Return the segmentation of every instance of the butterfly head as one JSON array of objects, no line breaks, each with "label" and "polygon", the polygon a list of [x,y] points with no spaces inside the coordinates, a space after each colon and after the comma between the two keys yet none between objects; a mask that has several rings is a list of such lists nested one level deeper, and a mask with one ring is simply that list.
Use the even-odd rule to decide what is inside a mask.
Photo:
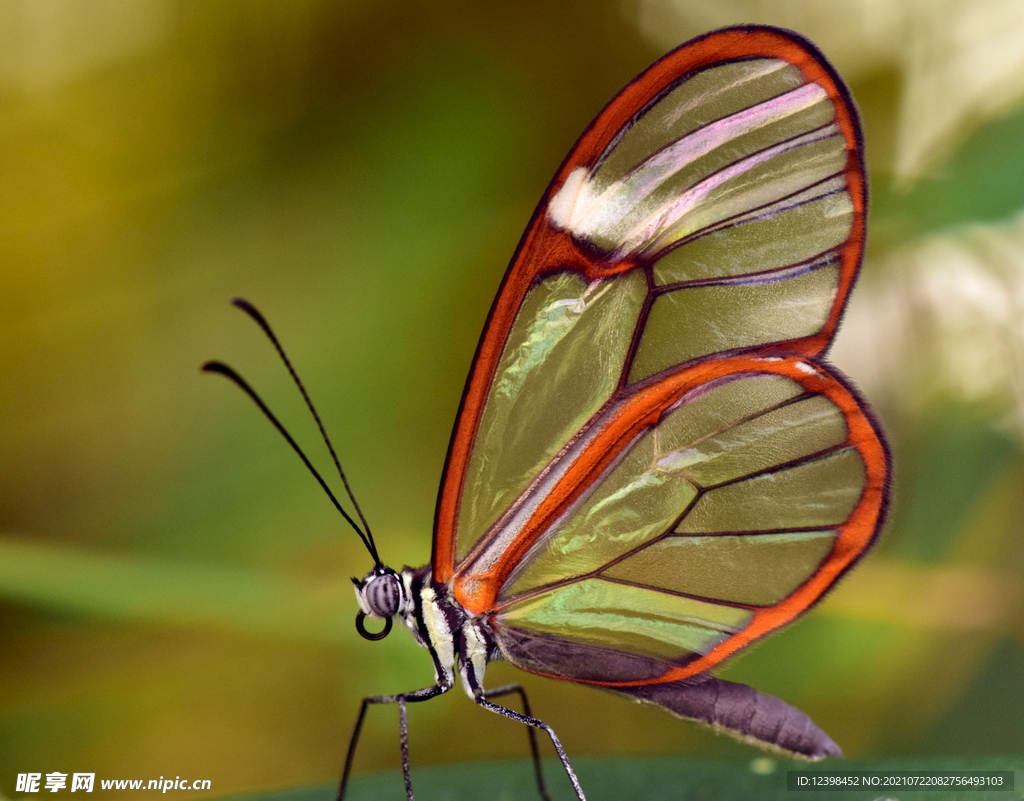
[{"label": "butterfly head", "polygon": [[[356,618],[356,628],[361,636],[370,640],[384,639],[391,630],[394,616],[399,613],[404,604],[405,590],[400,576],[392,569],[383,565],[378,565],[361,580],[352,578],[360,610]],[[367,616],[385,619],[384,628],[379,632],[370,632],[365,628],[364,621]]]}]

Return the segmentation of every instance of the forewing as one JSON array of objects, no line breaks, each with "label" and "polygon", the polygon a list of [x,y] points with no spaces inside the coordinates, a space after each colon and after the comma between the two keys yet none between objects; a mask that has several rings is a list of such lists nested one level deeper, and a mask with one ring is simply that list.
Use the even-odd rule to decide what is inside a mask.
[{"label": "forewing", "polygon": [[491,311],[466,388],[449,451],[436,518],[433,567],[436,580],[471,583],[479,556],[496,553],[508,524],[561,453],[584,438],[604,411],[683,366],[741,353],[819,355],[828,347],[859,265],[864,235],[865,194],[858,123],[844,86],[815,47],[791,32],[757,26],[716,31],[680,47],[650,67],[613,99],[581,137],[546,192],[522,240]]},{"label": "forewing", "polygon": [[493,559],[486,550],[468,567],[466,580],[456,583],[456,596],[464,605],[494,608],[489,619],[505,658],[531,671],[611,685],[677,681],[702,672],[744,646],[804,613],[870,546],[882,522],[886,493],[887,459],[884,444],[858,396],[828,369],[801,358],[729,357],[682,368],[604,411],[588,436],[562,454],[519,515],[502,531],[505,558]]}]

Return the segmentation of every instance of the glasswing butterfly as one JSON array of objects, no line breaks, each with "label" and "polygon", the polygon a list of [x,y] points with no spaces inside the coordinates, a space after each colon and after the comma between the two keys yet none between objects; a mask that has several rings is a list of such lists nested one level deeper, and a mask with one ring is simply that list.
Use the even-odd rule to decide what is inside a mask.
[{"label": "glasswing butterfly", "polygon": [[[521,686],[484,689],[485,665],[500,658],[534,674],[592,685],[669,711],[770,750],[813,760],[840,753],[838,746],[802,712],[771,696],[709,675],[721,661],[807,612],[870,547],[884,521],[890,460],[879,427],[851,384],[824,360],[861,264],[867,197],[859,122],[847,87],[814,45],[795,33],[761,25],[712,31],[673,50],[638,76],[606,106],[578,140],[541,199],[501,285],[477,349],[450,444],[436,513],[431,564],[397,571],[383,564],[357,503],[361,527],[334,501],[368,547],[375,567],[356,584],[358,632],[369,640],[385,637],[397,616],[431,655],[437,680],[427,689],[364,699],[350,743],[338,798],[343,796],[367,705],[393,702],[399,709],[405,793],[413,799],[408,759],[406,706],[449,691],[459,679],[475,703],[528,726],[540,793],[547,798],[537,753],[536,728],[547,733],[580,800],[585,794],[553,729],[532,715]],[[223,373],[245,388],[311,467],[294,442],[234,370],[213,361],[205,369]],[[251,304],[235,301],[261,324],[291,368],[268,325]],[[518,694],[523,713],[494,702]],[[366,628],[366,617],[384,619],[379,632]]]}]

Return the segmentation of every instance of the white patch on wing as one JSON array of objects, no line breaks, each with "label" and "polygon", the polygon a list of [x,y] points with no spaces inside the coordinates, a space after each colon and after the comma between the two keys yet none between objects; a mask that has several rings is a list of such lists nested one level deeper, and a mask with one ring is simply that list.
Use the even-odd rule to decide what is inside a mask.
[{"label": "white patch on wing", "polygon": [[563,230],[572,229],[575,211],[579,198],[580,193],[588,179],[588,169],[584,167],[577,167],[571,172],[557,192],[550,198],[547,211],[549,218],[556,227]]},{"label": "white patch on wing", "polygon": [[[801,190],[801,184],[818,183],[822,177],[805,168],[774,178],[761,192],[719,202],[704,213],[693,213],[707,202],[708,196],[745,173],[794,148],[840,134],[834,124],[822,130],[808,132],[746,156],[702,178],[659,201],[655,199],[659,189],[703,157],[752,132],[806,111],[815,105],[830,102],[825,88],[810,82],[774,98],[743,109],[693,131],[657,151],[609,183],[598,168],[576,167],[549,201],[547,212],[552,224],[620,258],[661,249],[680,238],[745,210],[743,206],[762,207]],[[831,187],[819,187],[817,195]]]}]

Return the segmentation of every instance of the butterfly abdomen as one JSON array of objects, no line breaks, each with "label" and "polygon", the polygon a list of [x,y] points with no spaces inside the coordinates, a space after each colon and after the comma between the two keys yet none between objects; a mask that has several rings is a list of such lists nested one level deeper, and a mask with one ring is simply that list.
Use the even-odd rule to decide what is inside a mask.
[{"label": "butterfly abdomen", "polygon": [[817,760],[830,756],[842,756],[841,749],[806,714],[775,697],[760,692],[748,686],[704,675],[673,682],[651,684],[614,690],[640,701],[657,705],[678,716],[707,725],[720,732],[765,749],[800,758]]}]

